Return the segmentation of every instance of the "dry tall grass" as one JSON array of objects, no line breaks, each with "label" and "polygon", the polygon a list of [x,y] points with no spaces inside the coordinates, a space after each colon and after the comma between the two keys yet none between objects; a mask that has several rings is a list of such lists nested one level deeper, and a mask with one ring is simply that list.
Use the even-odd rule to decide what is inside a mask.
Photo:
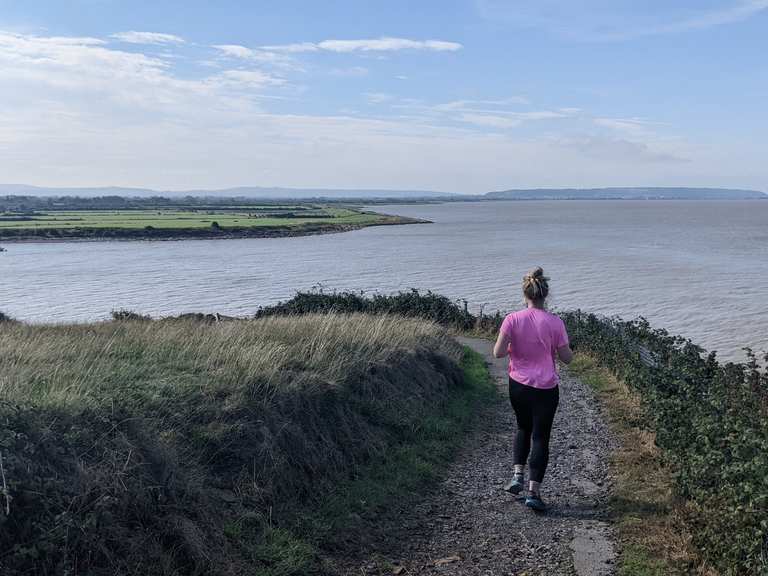
[{"label": "dry tall grass", "polygon": [[[0,514],[0,567],[5,575],[25,572],[111,574],[242,573],[247,563],[256,562],[253,546],[263,525],[279,518],[281,511],[310,498],[325,486],[354,474],[355,467],[379,456],[438,406],[462,380],[457,363],[461,350],[440,327],[428,322],[391,317],[321,315],[208,324],[194,321],[122,322],[67,326],[34,326],[0,323],[0,442],[7,484],[4,495],[11,514]],[[240,536],[234,541],[225,534],[234,519]]]},{"label": "dry tall grass", "polygon": [[143,390],[150,394],[172,391],[182,394],[191,389],[203,388],[206,393],[237,392],[265,398],[280,387],[341,386],[353,374],[368,366],[387,362],[404,351],[431,350],[457,358],[457,347],[436,324],[390,316],[362,316],[311,315],[295,318],[270,318],[249,322],[226,322],[208,326],[194,321],[136,322],[60,326],[3,325],[0,329],[0,399],[15,402],[88,408],[113,399],[128,391]]}]

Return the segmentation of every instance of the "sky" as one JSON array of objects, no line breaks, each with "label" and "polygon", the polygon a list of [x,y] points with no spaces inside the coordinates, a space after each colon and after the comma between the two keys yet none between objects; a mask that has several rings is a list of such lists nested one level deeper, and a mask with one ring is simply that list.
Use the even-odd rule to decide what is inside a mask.
[{"label": "sky", "polygon": [[699,186],[768,189],[768,0],[528,0],[236,1],[0,0],[0,182],[47,186],[131,186],[170,190],[256,186],[433,190],[469,193],[527,187]]}]

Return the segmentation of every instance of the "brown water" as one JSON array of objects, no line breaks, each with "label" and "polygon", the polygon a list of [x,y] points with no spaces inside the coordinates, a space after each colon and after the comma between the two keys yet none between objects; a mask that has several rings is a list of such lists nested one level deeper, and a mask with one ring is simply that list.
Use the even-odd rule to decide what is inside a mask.
[{"label": "brown water", "polygon": [[7,244],[8,252],[0,254],[0,310],[24,320],[36,322],[67,322],[107,318],[112,309],[125,308],[154,315],[196,311],[243,315],[318,284],[333,288],[386,292],[417,287],[468,300],[473,309],[508,310],[520,307],[519,282],[526,269],[541,264],[552,279],[552,305],[631,317],[644,315],[655,325],[686,336],[726,358],[741,358],[743,345],[768,350],[768,201],[535,201],[377,207],[383,211],[430,219],[435,224],[372,228],[350,233],[296,238],[204,241]]}]

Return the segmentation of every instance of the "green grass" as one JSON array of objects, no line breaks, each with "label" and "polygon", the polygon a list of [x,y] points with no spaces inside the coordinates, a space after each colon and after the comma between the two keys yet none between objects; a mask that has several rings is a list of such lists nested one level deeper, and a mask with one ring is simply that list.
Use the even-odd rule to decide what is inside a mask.
[{"label": "green grass", "polygon": [[[385,216],[377,214],[370,214],[347,208],[329,207],[320,207],[299,210],[287,207],[252,206],[236,210],[180,210],[176,209],[96,211],[53,211],[35,214],[30,220],[0,220],[0,233],[4,230],[64,230],[76,228],[91,229],[142,229],[148,226],[159,229],[194,229],[209,228],[214,220],[223,228],[292,227],[312,224],[367,225],[386,220]],[[297,214],[293,217],[273,217],[285,213]]]},{"label": "green grass", "polygon": [[[372,541],[386,536],[387,530],[398,529],[392,522],[419,500],[437,483],[464,440],[468,429],[475,420],[480,407],[496,398],[496,388],[481,355],[465,347],[461,366],[465,383],[415,427],[400,445],[388,451],[383,457],[360,468],[354,480],[336,485],[318,506],[295,512],[290,529],[270,530],[258,548],[261,559],[269,568],[263,572],[264,576],[294,576],[333,569],[333,560],[317,561],[326,555],[325,550],[343,550],[347,553],[358,554]],[[390,568],[388,558],[374,558],[380,569]]]},{"label": "green grass", "polygon": [[188,574],[298,574],[317,569],[334,550],[366,543],[362,536],[374,534],[389,510],[413,501],[437,481],[472,419],[479,402],[493,392],[480,359],[469,355],[437,324],[389,315],[370,316],[329,314],[211,323],[191,320],[127,321],[42,327],[0,321],[0,447],[7,484],[0,491],[0,573],[9,576],[32,573],[95,573],[172,576]]}]

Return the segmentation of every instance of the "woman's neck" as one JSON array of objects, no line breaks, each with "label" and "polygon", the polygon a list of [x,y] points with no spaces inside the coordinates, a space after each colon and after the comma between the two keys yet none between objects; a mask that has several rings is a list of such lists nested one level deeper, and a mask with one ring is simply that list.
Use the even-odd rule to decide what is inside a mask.
[{"label": "woman's neck", "polygon": [[544,308],[544,304],[542,303],[536,303],[532,301],[527,301],[527,307],[530,309],[538,309],[543,310]]}]

